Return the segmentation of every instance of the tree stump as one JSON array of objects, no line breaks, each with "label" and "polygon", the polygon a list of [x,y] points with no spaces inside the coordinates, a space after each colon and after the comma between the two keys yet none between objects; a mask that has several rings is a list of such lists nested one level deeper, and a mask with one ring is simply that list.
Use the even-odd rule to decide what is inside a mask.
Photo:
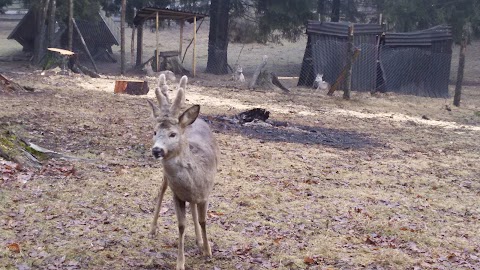
[{"label": "tree stump", "polygon": [[147,81],[139,80],[116,80],[115,84],[114,93],[122,94],[139,95],[146,95],[149,91],[149,89]]},{"label": "tree stump", "polygon": [[265,69],[267,62],[268,56],[264,55],[261,63],[257,67],[254,73],[249,85],[249,89],[256,89],[257,87],[266,88],[273,90],[279,89],[283,91],[288,93],[289,89],[284,86],[279,80],[277,76],[272,72]]}]

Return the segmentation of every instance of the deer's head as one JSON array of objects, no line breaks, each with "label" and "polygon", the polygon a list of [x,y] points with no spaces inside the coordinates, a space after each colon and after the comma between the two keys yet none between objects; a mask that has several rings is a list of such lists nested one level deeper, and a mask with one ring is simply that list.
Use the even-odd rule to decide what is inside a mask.
[{"label": "deer's head", "polygon": [[[195,121],[199,114],[200,109],[200,105],[195,105],[182,112],[181,109],[185,99],[185,90],[188,78],[184,75],[180,81],[177,94],[171,103],[164,89],[156,88],[155,92],[158,103],[158,106],[148,99],[148,101],[152,109],[154,120],[155,118],[155,127],[153,139],[154,144],[152,148],[152,153],[155,158],[165,159],[166,160],[176,156],[181,152],[186,143],[185,133],[185,129]],[[166,84],[162,87],[167,87]]]}]

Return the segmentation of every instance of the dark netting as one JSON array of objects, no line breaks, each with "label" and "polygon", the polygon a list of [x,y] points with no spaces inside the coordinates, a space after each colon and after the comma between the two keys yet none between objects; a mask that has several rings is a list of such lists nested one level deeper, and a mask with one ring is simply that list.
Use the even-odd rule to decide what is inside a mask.
[{"label": "dark netting", "polygon": [[312,47],[314,74],[323,74],[323,79],[333,85],[338,77],[339,77],[346,63],[347,57],[347,42],[342,42],[337,39],[325,37],[315,42],[315,43]]},{"label": "dark netting", "polygon": [[360,49],[360,53],[353,64],[352,69],[352,78],[351,89],[355,91],[372,91],[376,86],[376,66],[377,50],[375,44],[367,44],[363,43],[356,47]]},{"label": "dark netting", "polygon": [[429,50],[417,48],[393,48],[385,46],[380,49],[381,72],[383,76],[385,85],[385,90],[399,93],[416,95],[420,96],[437,97],[448,97],[448,85],[450,70],[450,63],[451,55],[447,53],[433,53]]},{"label": "dark netting", "polygon": [[[347,62],[347,41],[342,41],[336,38],[323,37],[316,42],[312,47],[313,57],[314,74],[324,74],[323,79],[333,85],[337,80],[345,69]],[[353,64],[352,68],[351,89],[355,91],[372,91],[376,86],[376,61],[377,50],[375,44],[366,44],[365,43],[354,46],[361,51]],[[338,88],[343,90],[345,86],[345,81],[340,81]]]}]

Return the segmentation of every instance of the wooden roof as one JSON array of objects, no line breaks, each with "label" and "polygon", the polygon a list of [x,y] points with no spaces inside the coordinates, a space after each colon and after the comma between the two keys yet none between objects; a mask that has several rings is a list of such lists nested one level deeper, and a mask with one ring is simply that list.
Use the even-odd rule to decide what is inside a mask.
[{"label": "wooden roof", "polygon": [[145,7],[137,11],[137,13],[133,21],[134,25],[138,25],[146,20],[152,19],[156,18],[157,11],[159,15],[159,19],[187,20],[191,23],[195,17],[199,19],[206,17],[208,17],[208,14],[190,11],[184,11],[168,8],[149,7]]}]

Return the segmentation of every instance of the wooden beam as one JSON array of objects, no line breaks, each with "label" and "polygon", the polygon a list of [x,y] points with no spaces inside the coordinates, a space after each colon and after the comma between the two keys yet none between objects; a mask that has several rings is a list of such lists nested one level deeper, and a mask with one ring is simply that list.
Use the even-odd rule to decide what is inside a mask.
[{"label": "wooden beam", "polygon": [[159,28],[159,15],[157,11],[156,13],[156,53],[156,70],[158,73],[159,69],[159,44],[158,46],[159,40],[158,34]]},{"label": "wooden beam", "polygon": [[137,50],[136,65],[137,67],[141,65],[142,64],[143,50],[143,22],[137,26]]},{"label": "wooden beam", "polygon": [[89,58],[91,61],[96,72],[98,73],[98,70],[94,60],[91,54],[83,37],[83,36],[80,31],[78,27],[74,18],[72,18],[72,22],[76,30],[79,35],[81,41]]},{"label": "wooden beam", "polygon": [[193,30],[194,30],[193,38],[194,42],[193,52],[193,56],[192,73],[193,77],[197,76],[196,75],[196,24],[197,20],[196,19],[196,15],[193,22],[194,24]]},{"label": "wooden beam", "polygon": [[183,41],[183,36],[184,24],[184,20],[182,20],[184,19],[180,20],[180,32],[179,49],[179,56],[183,55],[182,54],[183,47],[182,49]]},{"label": "wooden beam", "polygon": [[[133,68],[135,61],[135,33],[136,27],[134,26],[132,26],[131,47],[131,58],[130,63],[132,66]],[[134,9],[134,18],[136,14],[136,9]]]}]

